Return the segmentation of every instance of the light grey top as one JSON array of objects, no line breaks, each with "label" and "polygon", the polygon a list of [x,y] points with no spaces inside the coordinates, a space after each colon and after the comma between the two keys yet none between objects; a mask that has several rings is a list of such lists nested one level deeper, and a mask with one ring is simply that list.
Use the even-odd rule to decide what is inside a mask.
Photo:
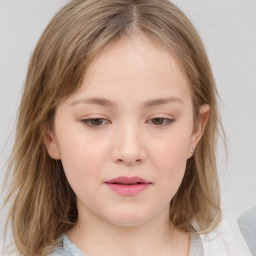
[{"label": "light grey top", "polygon": [[238,219],[238,223],[242,234],[247,243],[252,255],[255,256],[256,256],[256,207],[254,207],[254,208],[246,212]]},{"label": "light grey top", "polygon": [[191,236],[190,249],[189,256],[204,256],[204,253],[202,241],[198,233],[194,232],[196,233],[192,233]]},{"label": "light grey top", "polygon": [[[87,256],[77,248],[70,240],[66,235],[62,235],[60,238],[60,246],[55,248],[54,252],[48,256]],[[189,256],[204,256],[203,248],[202,243],[200,236],[196,233],[192,233],[191,236],[190,251]]]}]

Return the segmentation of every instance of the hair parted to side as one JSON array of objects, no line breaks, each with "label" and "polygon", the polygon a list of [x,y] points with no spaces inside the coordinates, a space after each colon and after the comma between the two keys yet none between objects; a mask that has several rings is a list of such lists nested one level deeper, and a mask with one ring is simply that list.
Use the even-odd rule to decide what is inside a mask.
[{"label": "hair parted to side", "polygon": [[217,175],[215,154],[218,131],[221,126],[216,101],[217,93],[212,73],[204,47],[198,34],[193,26],[184,14],[173,4],[167,0],[74,0],[61,9],[51,21],[42,35],[32,55],[28,69],[18,116],[15,142],[9,164],[9,175],[12,176],[11,189],[6,201],[13,201],[9,216],[15,244],[19,253],[26,256],[33,255],[47,255],[51,246],[56,245],[57,239],[61,234],[73,227],[77,220],[76,196],[69,185],[64,173],[61,162],[51,159],[48,154],[43,142],[43,132],[46,127],[51,127],[55,110],[59,103],[77,91],[90,64],[106,45],[123,36],[130,36],[134,33],[139,33],[157,42],[176,56],[190,80],[195,123],[199,114],[199,107],[206,103],[210,105],[210,113],[208,122],[203,136],[197,147],[193,157],[188,160],[185,175],[180,187],[170,204],[170,219],[177,227],[189,232],[192,224],[196,222],[199,232],[208,233],[219,223],[221,217],[219,184]]}]

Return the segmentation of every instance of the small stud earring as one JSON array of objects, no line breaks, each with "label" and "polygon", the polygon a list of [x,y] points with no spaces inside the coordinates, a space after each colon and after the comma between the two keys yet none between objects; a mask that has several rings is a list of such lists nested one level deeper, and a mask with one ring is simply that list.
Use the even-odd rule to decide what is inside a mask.
[{"label": "small stud earring", "polygon": [[192,149],[190,149],[190,151],[193,155],[194,154],[194,150]]}]

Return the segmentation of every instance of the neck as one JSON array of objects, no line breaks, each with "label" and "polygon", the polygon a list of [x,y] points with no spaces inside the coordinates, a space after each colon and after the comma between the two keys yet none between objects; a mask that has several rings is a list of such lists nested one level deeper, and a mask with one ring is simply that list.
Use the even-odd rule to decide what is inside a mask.
[{"label": "neck", "polygon": [[178,255],[187,256],[189,249],[189,235],[180,231],[172,225],[169,220],[169,209],[167,209],[152,220],[135,226],[122,226],[110,223],[88,212],[85,216],[79,216],[76,226],[70,230],[67,234],[72,242],[82,251],[87,255],[99,255],[112,256],[121,255],[126,256],[130,255],[137,256],[145,255],[149,256],[157,255],[161,256]]}]

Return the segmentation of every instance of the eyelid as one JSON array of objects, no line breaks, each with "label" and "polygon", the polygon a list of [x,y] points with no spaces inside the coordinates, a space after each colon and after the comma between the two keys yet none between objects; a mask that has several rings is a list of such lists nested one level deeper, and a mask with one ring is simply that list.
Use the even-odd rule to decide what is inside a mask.
[{"label": "eyelid", "polygon": [[[100,128],[102,127],[106,124],[106,120],[108,124],[109,123],[111,122],[106,119],[107,118],[98,117],[93,117],[89,118],[85,118],[80,121],[85,125],[90,128]],[[157,128],[160,128],[168,126],[172,124],[175,120],[176,119],[171,118],[163,117],[159,115],[160,116],[153,117],[147,120],[147,123],[149,120],[149,123]],[[157,125],[152,123],[152,119],[153,120],[156,119],[161,119],[166,122],[163,124]],[[96,120],[100,120],[104,122],[105,122],[105,124],[104,123],[99,125],[94,125],[88,124],[91,122]],[[167,121],[167,125],[166,123]]]},{"label": "eyelid", "polygon": [[160,128],[168,126],[172,124],[175,120],[174,118],[169,118],[158,116],[151,118],[148,120],[158,119],[162,119],[168,122],[166,123],[168,124],[159,125],[155,125],[153,123],[153,126],[156,126],[154,127]]},{"label": "eyelid", "polygon": [[104,126],[102,124],[100,125],[93,125],[87,124],[90,122],[96,120],[100,120],[109,121],[105,118],[99,117],[93,117],[89,118],[85,118],[81,120],[82,123],[90,128],[96,128]]}]

